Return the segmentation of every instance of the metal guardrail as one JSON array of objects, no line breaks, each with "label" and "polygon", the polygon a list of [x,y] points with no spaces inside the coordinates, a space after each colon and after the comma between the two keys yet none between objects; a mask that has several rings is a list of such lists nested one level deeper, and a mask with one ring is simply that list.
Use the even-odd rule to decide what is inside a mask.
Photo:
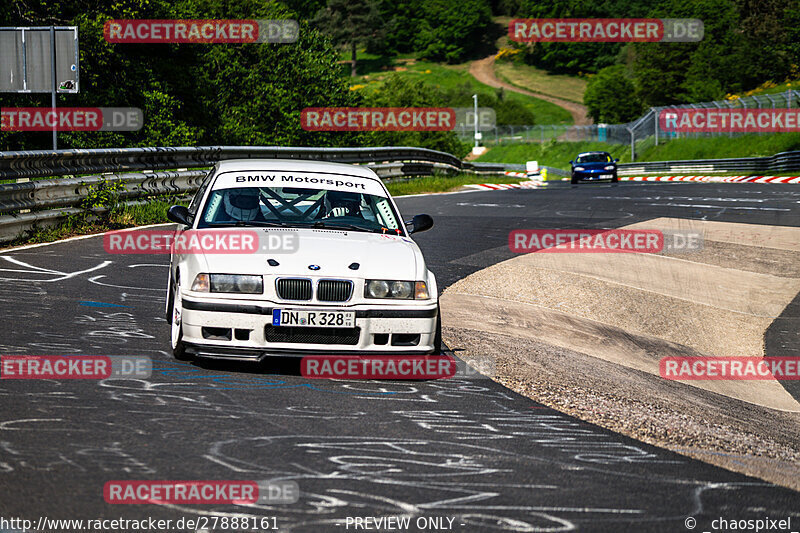
[{"label": "metal guardrail", "polygon": [[800,151],[780,153],[765,157],[693,160],[665,161],[618,164],[618,173],[622,175],[634,175],[646,173],[716,173],[725,172],[771,174],[780,174],[800,171]]},{"label": "metal guardrail", "polygon": [[206,147],[154,147],[138,148],[0,152],[0,180],[39,177],[97,173],[208,167],[221,160],[234,159],[306,159],[348,163],[370,163],[408,161],[417,161],[446,164],[459,169],[465,165],[455,156],[444,152],[414,147],[323,148],[307,147],[260,147],[238,146],[210,146]]},{"label": "metal guardrail", "polygon": [[[541,176],[548,175],[552,175],[564,177],[568,177],[571,173],[566,170],[558,168],[540,165],[539,170]],[[520,164],[505,164],[505,172],[518,172],[527,174],[527,166]]]},{"label": "metal guardrail", "polygon": [[[515,164],[464,162],[449,153],[413,147],[324,148],[302,147],[243,147],[213,146],[209,147],[160,147],[113,149],[0,152],[0,180],[8,180],[68,176],[60,179],[44,179],[0,185],[0,242],[6,242],[35,227],[57,224],[69,216],[81,212],[80,204],[92,188],[103,182],[119,184],[118,197],[125,203],[140,203],[146,198],[165,195],[179,196],[196,191],[207,171],[198,169],[209,167],[221,159],[305,159],[367,164],[382,178],[393,178],[429,175],[435,172],[466,172],[482,175],[500,174],[506,171],[525,171],[525,165]],[[680,172],[703,173],[726,172],[749,173],[783,173],[800,171],[800,152],[786,152],[769,157],[619,164],[619,175]],[[544,166],[554,175],[569,176],[569,171]],[[73,176],[88,173],[104,173],[103,175]]]},{"label": "metal guardrail", "polygon": [[167,172],[119,174],[78,178],[70,178],[32,181],[14,184],[0,185],[0,214],[6,214],[25,209],[72,207],[78,204],[89,193],[89,188],[103,181],[110,183],[120,182],[121,187],[117,194],[122,201],[157,195],[181,195],[196,190],[207,172],[200,170]]},{"label": "metal guardrail", "polygon": [[[102,183],[119,184],[118,198],[126,203],[140,203],[143,198],[162,195],[182,195],[196,191],[207,171],[196,169],[209,167],[218,161],[229,159],[298,159],[367,164],[382,178],[422,176],[434,173],[468,172],[480,175],[501,173],[508,167],[504,164],[463,162],[452,154],[416,147],[383,147],[347,148],[211,146],[207,147],[159,147],[112,149],[0,152],[0,180],[12,180],[66,176],[59,179],[43,179],[0,185],[0,242],[7,242],[36,226],[54,225],[71,215],[81,213],[80,204],[92,188]],[[73,177],[79,174],[104,174]]]}]

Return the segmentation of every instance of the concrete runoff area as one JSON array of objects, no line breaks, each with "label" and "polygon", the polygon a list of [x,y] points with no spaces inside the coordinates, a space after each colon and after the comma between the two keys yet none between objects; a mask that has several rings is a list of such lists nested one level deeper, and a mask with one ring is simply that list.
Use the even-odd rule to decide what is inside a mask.
[{"label": "concrete runoff area", "polygon": [[[725,467],[798,489],[800,480],[800,402],[777,380],[741,380],[667,381],[659,375],[659,361],[665,356],[765,356],[765,332],[780,317],[797,329],[800,318],[781,315],[800,291],[800,228],[663,218],[631,224],[624,229],[658,229],[664,231],[695,231],[704,234],[704,249],[695,252],[650,254],[525,253],[472,274],[450,286],[441,297],[445,341],[468,360],[470,352],[496,356],[497,380],[536,400],[611,429]],[[564,357],[547,357],[544,345]]]}]

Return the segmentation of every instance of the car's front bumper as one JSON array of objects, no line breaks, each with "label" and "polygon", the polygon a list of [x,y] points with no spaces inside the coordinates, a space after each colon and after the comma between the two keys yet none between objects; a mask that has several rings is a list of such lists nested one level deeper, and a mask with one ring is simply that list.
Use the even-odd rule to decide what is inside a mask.
[{"label": "car's front bumper", "polygon": [[[337,355],[363,354],[382,355],[420,355],[433,353],[438,308],[436,300],[425,301],[424,305],[365,305],[341,306],[282,304],[263,302],[220,300],[198,300],[184,297],[182,315],[183,340],[189,353],[197,356],[244,360],[260,360],[268,356]],[[355,312],[355,328],[289,328],[272,326],[272,312],[275,307],[280,308]],[[287,343],[267,340],[268,331],[279,336]],[[283,334],[289,330],[293,331],[290,335]],[[216,334],[209,338],[209,332]]]},{"label": "car's front bumper", "polygon": [[573,171],[572,174],[573,179],[581,181],[608,181],[615,180],[617,176],[617,170],[612,171],[605,170],[601,171]]}]

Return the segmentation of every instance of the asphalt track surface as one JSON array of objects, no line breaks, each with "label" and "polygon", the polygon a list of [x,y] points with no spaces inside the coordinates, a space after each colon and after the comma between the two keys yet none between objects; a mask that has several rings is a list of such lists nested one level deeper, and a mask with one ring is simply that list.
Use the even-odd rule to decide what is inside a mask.
[{"label": "asphalt track surface", "polygon": [[[153,358],[154,372],[149,380],[61,381],[3,380],[0,389],[0,517],[174,519],[224,513],[275,518],[281,531],[357,531],[346,517],[412,516],[454,518],[451,528],[411,529],[407,531],[687,531],[686,518],[696,518],[695,531],[709,531],[713,519],[793,518],[793,525],[800,523],[800,494],[639,442],[546,408],[487,379],[406,382],[326,381],[301,378],[293,362],[273,362],[265,365],[195,364],[174,361],[168,353],[169,329],[162,315],[168,256],[108,255],[100,237],[0,254],[0,309],[4,318],[0,355],[144,355]],[[442,289],[465,275],[512,256],[506,242],[512,229],[616,227],[660,216],[796,226],[800,223],[800,188],[785,185],[725,184],[632,184],[588,185],[576,189],[499,191],[414,197],[398,200],[405,217],[426,211],[435,218],[436,228],[416,237]],[[234,480],[293,479],[302,493],[298,503],[282,505],[113,505],[103,502],[103,486],[108,480]]]}]

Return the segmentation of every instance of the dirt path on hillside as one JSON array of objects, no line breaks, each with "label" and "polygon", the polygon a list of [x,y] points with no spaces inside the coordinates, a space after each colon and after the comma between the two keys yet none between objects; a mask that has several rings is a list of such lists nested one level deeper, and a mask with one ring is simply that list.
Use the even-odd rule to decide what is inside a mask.
[{"label": "dirt path on hillside", "polygon": [[470,74],[480,82],[495,88],[501,88],[522,94],[528,95],[552,103],[569,111],[573,118],[574,125],[590,125],[592,122],[588,115],[586,106],[577,103],[551,96],[519,88],[502,81],[495,76],[494,69],[495,56],[493,55],[483,59],[473,61],[469,70]]}]

